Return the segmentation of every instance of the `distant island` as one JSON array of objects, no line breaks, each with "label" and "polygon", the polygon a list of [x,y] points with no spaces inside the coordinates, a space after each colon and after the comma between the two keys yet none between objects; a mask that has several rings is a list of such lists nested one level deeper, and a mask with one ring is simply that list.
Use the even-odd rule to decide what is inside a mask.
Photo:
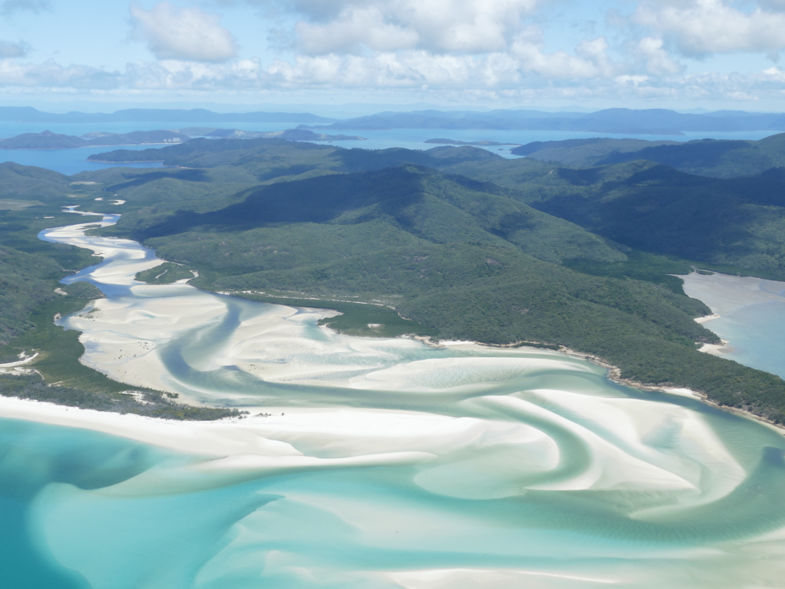
[{"label": "distant island", "polygon": [[30,107],[0,107],[0,121],[10,121],[19,123],[89,123],[98,125],[110,122],[160,122],[169,125],[198,122],[202,124],[239,122],[250,123],[259,123],[326,124],[336,120],[308,113],[256,111],[252,112],[220,113],[205,109],[149,109],[141,108],[120,110],[110,113],[87,113],[75,111],[64,113],[54,113],[46,112]]},{"label": "distant island", "polygon": [[386,112],[336,121],[329,125],[330,129],[375,130],[406,128],[429,129],[475,129],[561,131],[624,134],[678,135],[689,132],[785,131],[785,113],[753,113],[737,111],[724,111],[704,113],[681,113],[665,109],[653,109],[639,110],[615,108],[592,112],[551,112],[532,110],[451,111],[428,110],[405,112]]},{"label": "distant island", "polygon": [[0,107],[0,122],[5,121],[42,126],[49,123],[71,123],[90,124],[97,128],[104,123],[150,123],[152,129],[164,124],[169,127],[224,125],[233,123],[252,124],[286,123],[298,128],[304,125],[318,133],[340,130],[433,129],[466,129],[556,131],[621,134],[680,135],[685,133],[766,131],[772,133],[785,131],[785,114],[736,111],[721,111],[701,113],[683,113],[665,109],[640,109],[613,108],[592,112],[554,112],[526,109],[473,110],[447,111],[440,110],[388,111],[343,119],[331,118],[305,112],[254,112],[220,113],[205,109],[128,109],[107,113],[85,113],[81,112],[53,113],[45,112],[29,107]]},{"label": "distant island", "polygon": [[92,132],[81,136],[66,135],[45,131],[38,133],[27,133],[0,140],[0,149],[66,149],[86,147],[105,147],[116,146],[180,144],[197,137],[254,139],[259,138],[278,138],[293,141],[336,141],[363,140],[363,137],[342,134],[332,135],[301,128],[267,132],[257,132],[234,129],[202,128],[187,128],[180,130],[165,130],[137,131],[126,133]]}]

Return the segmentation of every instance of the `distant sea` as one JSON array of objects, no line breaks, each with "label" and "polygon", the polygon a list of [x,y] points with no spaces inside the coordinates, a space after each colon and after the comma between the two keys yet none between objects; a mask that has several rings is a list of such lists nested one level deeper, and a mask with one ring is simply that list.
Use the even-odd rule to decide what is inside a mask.
[{"label": "distant sea", "polygon": [[[515,157],[509,151],[513,147],[531,142],[600,137],[629,137],[648,140],[686,141],[703,138],[726,139],[760,139],[775,133],[774,131],[738,132],[685,133],[681,135],[623,134],[619,135],[605,133],[562,131],[538,131],[475,129],[407,129],[375,130],[339,130],[323,129],[326,134],[362,136],[364,140],[320,142],[346,148],[381,149],[397,147],[421,150],[435,148],[439,144],[425,143],[429,139],[437,138],[464,141],[492,141],[506,144],[484,147],[504,157]],[[146,149],[155,145],[138,145],[65,149],[29,150],[0,150],[0,161],[13,161],[21,164],[42,167],[70,175],[83,171],[103,169],[117,165],[86,160],[91,155],[118,149]],[[49,131],[61,134],[78,135],[98,131],[120,133],[168,128],[206,127],[202,121],[177,123],[176,127],[167,126],[159,122],[118,122],[101,124],[89,123],[43,123],[37,124],[0,122],[0,137],[7,138],[23,133]],[[297,127],[297,123],[273,123],[261,125],[238,121],[206,125],[213,128],[241,129],[247,131],[280,131]],[[127,167],[160,167],[157,163],[122,164]]]}]

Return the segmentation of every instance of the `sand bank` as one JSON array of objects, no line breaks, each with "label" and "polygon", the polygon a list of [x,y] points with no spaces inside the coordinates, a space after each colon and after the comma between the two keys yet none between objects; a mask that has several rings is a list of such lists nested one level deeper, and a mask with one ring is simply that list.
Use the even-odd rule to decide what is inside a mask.
[{"label": "sand bank", "polygon": [[785,282],[769,280],[753,277],[734,276],[716,273],[708,274],[693,272],[687,275],[678,276],[684,283],[683,287],[686,294],[703,302],[711,309],[712,315],[700,319],[705,322],[734,312],[746,306],[774,302],[785,303]]}]

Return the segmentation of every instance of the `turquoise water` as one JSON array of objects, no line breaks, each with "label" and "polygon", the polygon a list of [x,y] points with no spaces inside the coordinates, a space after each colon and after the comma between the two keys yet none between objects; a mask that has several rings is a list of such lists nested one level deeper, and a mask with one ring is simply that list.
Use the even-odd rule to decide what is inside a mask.
[{"label": "turquoise water", "polygon": [[749,366],[773,373],[785,378],[785,282],[757,278],[718,274],[692,274],[683,277],[685,293],[701,300],[710,307],[714,316],[703,324],[729,343],[718,354]]},{"label": "turquoise water", "polygon": [[[63,566],[53,559],[42,541],[39,526],[35,525],[36,514],[35,507],[41,496],[58,487],[81,492],[108,488],[155,467],[164,468],[191,460],[141,444],[84,430],[53,427],[28,422],[0,419],[0,522],[0,537],[3,548],[0,552],[0,568],[4,587],[90,587],[79,572]],[[81,522],[73,530],[83,529],[86,522]],[[79,534],[73,534],[72,539],[79,542]]]},{"label": "turquoise water", "polygon": [[[185,454],[91,431],[0,419],[0,512],[3,522],[2,585],[11,587],[182,588],[282,587],[588,587],[610,583],[625,587],[780,587],[785,573],[785,439],[778,432],[687,398],[632,390],[609,382],[600,367],[550,351],[453,344],[438,348],[412,340],[350,338],[317,326],[320,311],[259,304],[201,292],[185,284],[147,287],[132,280],[138,269],[158,262],[135,242],[88,236],[77,226],[49,231],[42,237],[104,252],[105,262],[77,275],[102,287],[107,296],[65,322],[83,331],[87,363],[115,377],[159,386],[199,401],[269,411],[273,417],[253,416],[220,430],[190,429],[195,453]],[[253,441],[240,448],[221,441],[238,431],[253,432]]]},{"label": "turquoise water", "polygon": [[[694,491],[666,489],[538,490],[535,484],[570,479],[596,460],[596,450],[570,432],[521,414],[505,416],[541,427],[568,455],[555,470],[531,474],[525,446],[497,445],[445,455],[425,464],[357,467],[328,466],[280,471],[260,469],[198,471],[193,468],[202,461],[92,432],[13,421],[0,421],[4,577],[15,587],[401,587],[380,571],[450,569],[520,571],[615,579],[628,587],[709,587],[740,587],[755,577],[759,586],[778,587],[782,576],[781,541],[764,539],[785,524],[781,501],[785,488],[782,438],[737,417],[716,413],[703,416],[724,436],[733,454],[750,466],[739,486],[717,500],[697,505]],[[651,433],[650,445],[666,454],[680,452],[678,432],[665,428]],[[564,578],[551,578],[545,586],[587,586]],[[684,401],[691,411],[703,411],[696,403]]]},{"label": "turquoise water", "polygon": [[746,365],[770,372],[785,378],[785,302],[773,302],[746,306],[707,323],[705,326],[730,342],[731,350],[726,356]]}]

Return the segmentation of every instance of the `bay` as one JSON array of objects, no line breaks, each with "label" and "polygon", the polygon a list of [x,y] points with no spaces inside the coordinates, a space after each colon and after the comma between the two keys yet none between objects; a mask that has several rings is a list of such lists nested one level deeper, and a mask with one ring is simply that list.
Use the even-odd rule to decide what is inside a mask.
[{"label": "bay", "polygon": [[749,366],[769,372],[785,378],[785,293],[785,282],[770,280],[747,276],[734,276],[717,273],[693,273],[683,277],[685,294],[703,301],[715,315],[704,322],[705,326],[727,341],[726,345],[717,348],[709,347],[712,352]]}]

